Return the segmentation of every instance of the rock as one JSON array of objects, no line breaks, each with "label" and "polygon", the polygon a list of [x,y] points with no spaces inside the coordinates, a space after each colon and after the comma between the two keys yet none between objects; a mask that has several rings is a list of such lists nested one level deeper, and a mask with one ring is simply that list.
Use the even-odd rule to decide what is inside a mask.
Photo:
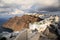
[{"label": "rock", "polygon": [[[52,29],[51,30],[48,28],[42,33],[44,36],[41,35],[40,37],[39,40],[57,40],[58,37],[54,31],[52,32]],[[45,37],[44,37],[45,36]]]},{"label": "rock", "polygon": [[41,21],[42,19],[38,17],[30,15],[22,15],[24,16],[20,17],[17,16],[13,18],[10,18],[4,25],[3,23],[3,27],[12,29],[14,31],[19,31],[24,28],[29,28],[28,25],[29,27],[29,23],[38,22],[36,21]]}]

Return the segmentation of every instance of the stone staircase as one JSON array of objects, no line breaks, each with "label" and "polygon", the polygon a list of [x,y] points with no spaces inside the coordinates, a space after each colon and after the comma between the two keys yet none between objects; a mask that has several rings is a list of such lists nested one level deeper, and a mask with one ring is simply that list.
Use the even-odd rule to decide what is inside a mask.
[{"label": "stone staircase", "polygon": [[16,38],[13,40],[38,40],[40,36],[40,33],[36,32],[31,33],[30,31],[29,33],[27,29],[24,29],[24,30],[20,32]]}]

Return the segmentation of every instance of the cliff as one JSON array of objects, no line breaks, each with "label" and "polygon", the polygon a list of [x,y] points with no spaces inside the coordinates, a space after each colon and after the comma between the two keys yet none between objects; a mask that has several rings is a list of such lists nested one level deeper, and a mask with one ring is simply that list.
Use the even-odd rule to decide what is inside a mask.
[{"label": "cliff", "polygon": [[40,18],[35,16],[29,15],[24,15],[20,17],[17,16],[13,18],[10,18],[4,25],[3,23],[3,27],[11,29],[14,31],[19,31],[24,28],[29,28],[28,25],[29,27],[29,23],[37,22],[43,20]]}]

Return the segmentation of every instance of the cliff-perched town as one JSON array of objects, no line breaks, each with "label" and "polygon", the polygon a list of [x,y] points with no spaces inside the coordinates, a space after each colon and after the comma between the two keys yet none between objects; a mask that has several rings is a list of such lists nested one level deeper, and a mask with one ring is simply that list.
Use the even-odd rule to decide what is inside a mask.
[{"label": "cliff-perched town", "polygon": [[[60,40],[59,36],[60,38],[60,20],[59,16],[55,15],[51,15],[39,14],[33,13],[35,14],[25,14],[20,17],[18,16],[14,16],[16,17],[11,18],[5,23],[3,25],[4,28],[8,28],[14,31],[10,33],[8,32],[2,32],[0,35],[1,36],[0,39],[3,40]],[[46,16],[47,16],[47,17],[46,18]]]}]

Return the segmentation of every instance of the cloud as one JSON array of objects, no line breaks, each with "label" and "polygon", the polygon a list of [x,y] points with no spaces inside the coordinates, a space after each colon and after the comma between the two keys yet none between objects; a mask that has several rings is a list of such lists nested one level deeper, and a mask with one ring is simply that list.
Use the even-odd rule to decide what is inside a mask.
[{"label": "cloud", "polygon": [[[42,7],[59,7],[59,3],[60,5],[59,0],[1,0],[1,1],[0,5],[2,3],[7,4],[11,6],[15,5],[15,4],[20,5],[21,5],[21,8],[22,10],[31,8],[33,5],[38,6],[34,4],[39,4],[40,6],[39,5],[40,9]],[[12,4],[13,4],[14,5],[12,5]]]},{"label": "cloud", "polygon": [[58,4],[59,0],[1,0],[4,2],[8,4],[15,4],[13,3],[17,4],[21,4],[26,6],[27,5],[31,5],[37,3],[39,3],[43,5],[50,6],[58,6],[59,2]]},{"label": "cloud", "polygon": [[[60,5],[59,0],[0,0],[0,14],[3,13],[2,15],[4,16],[4,13],[7,17],[8,16],[8,13],[12,15],[14,15],[10,13],[14,13],[16,10],[14,9],[16,9],[26,12],[30,12],[34,13],[34,12],[47,11],[53,11],[51,10],[55,11],[53,10],[57,11],[55,10],[60,10],[59,7],[59,3]],[[5,14],[6,12],[7,14]],[[15,14],[16,14],[16,13],[15,12]]]}]

